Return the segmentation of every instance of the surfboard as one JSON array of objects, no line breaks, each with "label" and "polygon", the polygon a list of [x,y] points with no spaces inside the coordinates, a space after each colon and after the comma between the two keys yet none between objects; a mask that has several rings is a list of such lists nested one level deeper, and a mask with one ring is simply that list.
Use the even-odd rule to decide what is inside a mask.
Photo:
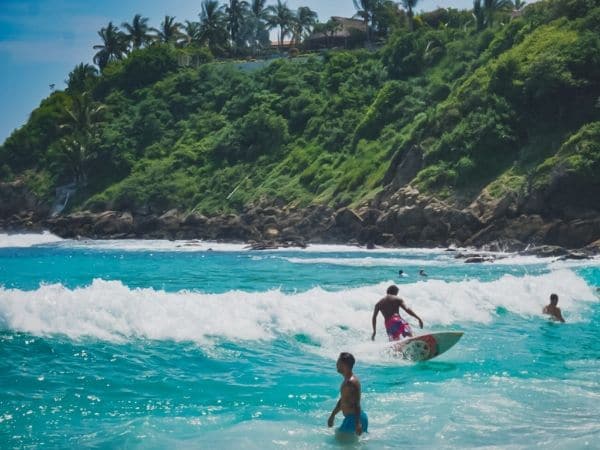
[{"label": "surfboard", "polygon": [[459,341],[464,332],[439,332],[412,337],[398,342],[393,342],[390,346],[391,354],[395,357],[412,361],[425,361],[433,358],[445,352],[455,345]]}]

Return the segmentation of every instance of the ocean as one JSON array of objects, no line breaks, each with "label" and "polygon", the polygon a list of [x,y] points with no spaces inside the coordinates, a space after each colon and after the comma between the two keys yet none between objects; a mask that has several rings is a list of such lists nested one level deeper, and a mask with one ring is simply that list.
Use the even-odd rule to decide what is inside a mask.
[{"label": "ocean", "polygon": [[[494,263],[466,264],[444,249],[362,249],[344,246],[313,246],[303,250],[249,251],[240,245],[181,241],[66,241],[47,233],[40,235],[0,235],[0,448],[260,449],[539,448],[571,449],[597,448],[600,437],[600,259],[570,262],[504,254]],[[400,361],[386,352],[386,335],[379,316],[376,342],[370,341],[372,308],[390,284],[398,284],[401,298],[424,320],[424,332],[462,330],[465,336],[446,353],[426,363]],[[369,416],[369,431],[352,443],[338,443],[326,421],[338,398],[341,379],[334,365],[342,350],[355,354],[355,372],[362,382],[362,406]],[[566,324],[553,323],[540,313],[551,293],[558,293]],[[422,268],[429,276],[417,275]]]}]

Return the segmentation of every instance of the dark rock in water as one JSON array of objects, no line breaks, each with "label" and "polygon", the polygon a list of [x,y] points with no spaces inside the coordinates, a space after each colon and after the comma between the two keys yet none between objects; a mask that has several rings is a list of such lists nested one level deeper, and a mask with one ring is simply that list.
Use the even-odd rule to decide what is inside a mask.
[{"label": "dark rock in water", "polygon": [[564,256],[569,252],[565,248],[558,246],[546,245],[540,246],[532,247],[522,252],[523,255],[532,255],[540,257],[549,257]]},{"label": "dark rock in water", "polygon": [[585,250],[591,254],[592,255],[600,255],[600,239],[598,239],[585,247]]},{"label": "dark rock in water", "polygon": [[562,260],[583,260],[588,259],[591,257],[589,255],[583,252],[569,252],[565,255],[560,257],[559,259]]},{"label": "dark rock in water", "polygon": [[476,263],[491,262],[495,261],[493,257],[488,257],[478,256],[476,257],[472,257],[466,258],[464,262],[467,263]]}]

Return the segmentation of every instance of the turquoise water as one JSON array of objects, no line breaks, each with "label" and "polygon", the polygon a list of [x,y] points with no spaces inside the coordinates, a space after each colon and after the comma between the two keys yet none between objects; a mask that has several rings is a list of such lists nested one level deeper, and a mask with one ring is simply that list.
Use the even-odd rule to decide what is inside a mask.
[{"label": "turquoise water", "polygon": [[[154,241],[64,241],[48,236],[0,236],[0,448],[189,448],[193,449],[438,448],[596,448],[600,432],[600,303],[596,292],[600,284],[600,261],[568,263],[511,256],[492,264],[468,265],[454,259],[451,252],[406,249],[369,252],[347,247],[315,247],[300,251],[251,252],[232,245]],[[385,335],[380,318],[377,342],[369,341],[372,306],[390,283],[397,283],[408,304],[425,320],[425,331],[462,330],[466,335],[451,351],[431,361],[414,365],[392,359],[384,351]],[[340,377],[334,369],[339,351],[351,351],[358,359],[354,370],[363,383],[363,407],[369,415],[369,433],[348,447],[337,442],[325,423],[337,399]],[[550,323],[539,313],[551,292],[558,293],[567,324]],[[430,277],[416,275],[422,267]],[[409,275],[398,279],[398,269]]]}]

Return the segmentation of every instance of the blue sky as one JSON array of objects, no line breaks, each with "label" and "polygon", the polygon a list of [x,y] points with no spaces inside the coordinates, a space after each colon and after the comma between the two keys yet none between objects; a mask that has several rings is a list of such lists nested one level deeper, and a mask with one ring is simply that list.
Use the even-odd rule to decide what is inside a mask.
[{"label": "blue sky", "polygon": [[[72,0],[0,0],[0,90],[1,94],[0,109],[0,143],[4,141],[12,131],[25,123],[30,113],[50,92],[49,84],[55,84],[57,89],[65,88],[64,81],[72,68],[80,62],[91,62],[94,53],[92,47],[99,42],[97,31],[111,21],[118,25],[131,19],[137,12],[149,18],[152,26],[158,26],[165,14],[175,15],[179,21],[197,20],[201,0],[172,0],[168,2],[156,0],[137,1],[129,0],[106,0],[102,1]],[[352,0],[287,0],[288,6],[294,9],[300,6],[308,6],[317,12],[320,19],[325,20],[334,15],[351,17],[355,12]],[[438,6],[461,8],[470,8],[472,0],[422,0],[418,5],[417,10],[432,10]]]}]

